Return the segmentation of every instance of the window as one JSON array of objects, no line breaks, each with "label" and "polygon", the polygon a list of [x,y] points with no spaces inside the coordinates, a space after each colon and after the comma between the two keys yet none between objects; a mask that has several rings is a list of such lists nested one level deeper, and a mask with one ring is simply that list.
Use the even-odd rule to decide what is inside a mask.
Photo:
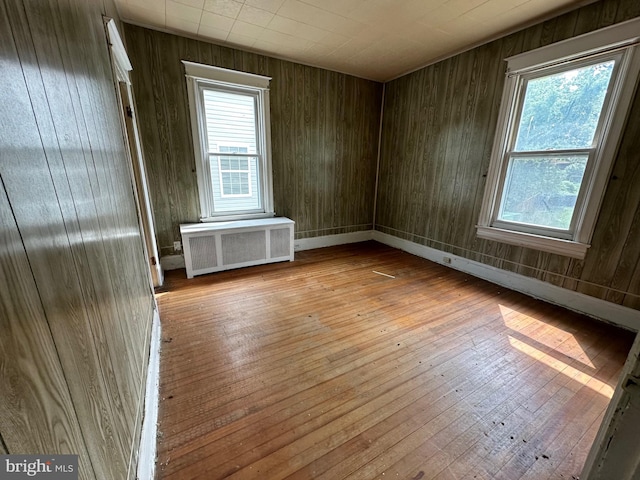
[{"label": "window", "polygon": [[270,151],[269,116],[269,78],[256,75],[183,61],[187,79],[201,210],[202,221],[254,218],[273,216]]},{"label": "window", "polygon": [[583,259],[589,245],[623,126],[634,91],[640,62],[636,47],[640,34],[640,20],[633,20],[506,59],[508,65],[496,135],[478,227],[480,237]]}]

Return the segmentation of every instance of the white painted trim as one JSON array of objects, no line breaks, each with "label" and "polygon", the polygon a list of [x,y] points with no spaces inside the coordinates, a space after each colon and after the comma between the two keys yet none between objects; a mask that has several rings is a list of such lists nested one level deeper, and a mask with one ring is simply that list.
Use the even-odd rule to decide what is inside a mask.
[{"label": "white painted trim", "polygon": [[149,358],[146,386],[143,421],[138,458],[137,480],[153,480],[155,475],[157,432],[157,425],[159,401],[159,374],[161,335],[161,327],[159,314],[157,308],[154,311],[152,323]]},{"label": "white painted trim", "polygon": [[161,258],[161,266],[163,271],[167,271],[181,269],[186,268],[185,265],[184,255],[166,255]]},{"label": "white painted trim", "polygon": [[584,259],[587,250],[591,245],[568,240],[542,236],[528,233],[478,225],[477,232],[478,237],[518,246],[522,246],[548,252],[580,259]]},{"label": "white painted trim", "polygon": [[[373,240],[421,257],[442,265],[456,269],[499,285],[598,319],[610,322],[634,331],[640,330],[640,311],[636,310],[563,288],[535,279],[511,272],[503,270],[455,255],[380,232],[373,231]],[[445,262],[446,257],[451,262]]]},{"label": "white painted trim", "polygon": [[558,42],[506,58],[509,66],[507,71],[517,73],[528,70],[532,66],[538,66],[548,64],[555,64],[579,56],[589,55],[613,48],[617,48],[637,42],[640,38],[640,18],[636,18]]},{"label": "white painted trim", "polygon": [[362,231],[340,234],[322,236],[295,240],[294,243],[294,251],[300,251],[326,247],[352,243],[364,242],[372,239],[374,233],[371,229],[370,230]]},{"label": "white painted trim", "polygon": [[120,80],[130,85],[129,73],[133,68],[128,57],[127,53],[119,33],[115,22],[112,18],[107,21],[107,27],[108,37],[116,69]]},{"label": "white painted trim", "polygon": [[221,222],[198,223],[190,224],[180,224],[180,231],[181,235],[194,235],[200,233],[206,233],[218,231],[236,231],[244,229],[261,229],[270,227],[285,226],[289,226],[295,224],[294,220],[284,217],[274,217],[272,218],[265,218],[245,220],[236,220]]},{"label": "white painted trim", "polygon": [[194,77],[198,79],[209,81],[213,80],[231,85],[242,85],[262,89],[269,89],[270,77],[217,67],[209,65],[191,62],[182,59],[187,76]]}]

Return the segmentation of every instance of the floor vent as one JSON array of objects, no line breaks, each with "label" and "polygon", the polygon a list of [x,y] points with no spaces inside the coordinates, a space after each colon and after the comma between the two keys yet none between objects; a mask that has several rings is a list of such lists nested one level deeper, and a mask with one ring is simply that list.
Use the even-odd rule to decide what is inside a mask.
[{"label": "floor vent", "polygon": [[184,251],[185,265],[188,279],[198,275],[231,269],[268,263],[294,260],[293,237],[294,222],[287,218],[277,218],[192,224],[184,224],[180,226]]}]

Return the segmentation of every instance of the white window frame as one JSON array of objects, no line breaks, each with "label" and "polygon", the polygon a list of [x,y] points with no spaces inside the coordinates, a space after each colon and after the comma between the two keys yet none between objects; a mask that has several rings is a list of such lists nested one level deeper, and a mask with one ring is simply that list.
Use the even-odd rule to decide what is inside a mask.
[{"label": "white window frame", "polygon": [[[222,221],[274,217],[273,199],[270,121],[269,85],[271,77],[263,76],[195,63],[183,60],[186,76],[194,149],[200,204],[200,221]],[[258,157],[260,175],[258,179],[262,208],[257,210],[215,213],[209,161],[204,114],[204,106],[201,92],[203,88],[208,88],[222,90],[229,89],[255,95],[256,101],[257,133],[258,153],[247,156]]]},{"label": "white window frame", "polygon": [[[590,244],[621,136],[634,95],[640,69],[640,53],[637,45],[640,40],[640,18],[638,18],[514,56],[507,58],[507,71],[485,190],[477,228],[478,237],[577,258],[584,258]],[[616,64],[596,134],[602,139],[591,149],[571,226],[568,231],[556,231],[550,228],[536,228],[497,220],[510,156],[508,150],[514,142],[525,92],[523,88],[524,81],[535,72],[554,73],[570,64],[570,69],[578,68],[597,56],[613,52],[621,58]],[[605,109],[608,101],[610,109]]]}]

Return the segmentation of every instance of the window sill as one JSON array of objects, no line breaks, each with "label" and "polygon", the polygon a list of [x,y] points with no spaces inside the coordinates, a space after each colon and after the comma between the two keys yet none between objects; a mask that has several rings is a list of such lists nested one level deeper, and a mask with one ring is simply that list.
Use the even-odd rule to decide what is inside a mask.
[{"label": "window sill", "polygon": [[493,227],[481,226],[477,226],[477,233],[478,237],[518,246],[521,246],[547,252],[579,259],[583,260],[590,245],[573,241],[554,238],[502,229]]},{"label": "window sill", "polygon": [[180,224],[180,230],[181,234],[193,234],[205,232],[247,229],[263,229],[268,227],[272,227],[284,225],[294,224],[294,221],[285,217],[271,217],[267,218],[238,220],[219,222],[206,222],[191,224]]},{"label": "window sill", "polygon": [[199,220],[203,223],[216,222],[224,222],[245,220],[260,219],[271,218],[275,217],[275,212],[268,213],[260,212],[262,213],[248,214],[222,215],[211,217],[204,217]]}]

